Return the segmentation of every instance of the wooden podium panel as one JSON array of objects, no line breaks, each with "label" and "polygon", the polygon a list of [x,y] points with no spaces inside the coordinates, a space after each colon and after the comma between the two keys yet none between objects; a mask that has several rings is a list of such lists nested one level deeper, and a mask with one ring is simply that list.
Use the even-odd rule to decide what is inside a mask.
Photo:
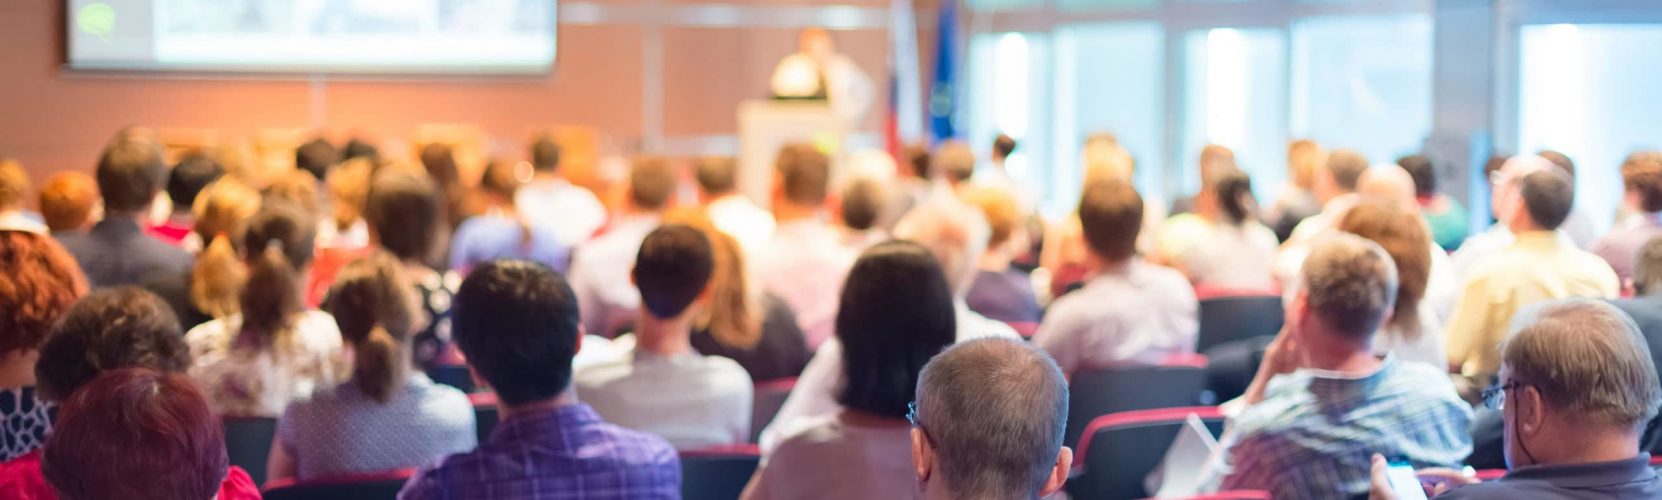
[{"label": "wooden podium panel", "polygon": [[740,148],[738,190],[763,207],[770,205],[769,194],[777,152],[785,143],[806,142],[814,144],[832,158],[832,179],[838,178],[836,173],[845,156],[843,146],[850,130],[850,123],[836,115],[825,101],[750,100],[741,103],[738,110]]}]

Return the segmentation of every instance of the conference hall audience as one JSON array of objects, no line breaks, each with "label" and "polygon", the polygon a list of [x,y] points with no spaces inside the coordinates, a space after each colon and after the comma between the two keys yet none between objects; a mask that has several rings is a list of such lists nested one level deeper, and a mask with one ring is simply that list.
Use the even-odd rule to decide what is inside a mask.
[{"label": "conference hall audience", "polygon": [[1451,251],[1459,248],[1469,233],[1469,218],[1464,206],[1459,200],[1438,191],[1437,171],[1433,163],[1425,156],[1416,154],[1399,158],[1396,164],[1410,174],[1415,188],[1415,199],[1437,245],[1443,249]]},{"label": "conference hall audience", "polygon": [[857,255],[872,246],[888,239],[886,231],[877,226],[878,218],[885,208],[883,204],[888,197],[881,181],[871,177],[859,177],[846,181],[839,194],[838,205],[835,219],[839,235],[839,243],[847,252]]},{"label": "conference hall audience", "polygon": [[423,466],[452,453],[465,452],[477,446],[474,409],[467,396],[457,389],[435,383],[412,366],[412,335],[422,318],[415,293],[403,271],[403,263],[390,253],[376,251],[345,266],[331,289],[323,309],[337,321],[344,345],[353,358],[350,379],[334,387],[321,387],[308,397],[290,403],[281,416],[268,462],[267,480],[291,478],[302,480],[379,472]]},{"label": "conference hall audience", "polygon": [[465,275],[471,268],[488,261],[507,258],[529,260],[544,264],[562,273],[566,272],[570,257],[570,250],[553,226],[541,224],[519,211],[515,202],[517,190],[522,186],[522,175],[529,166],[501,161],[492,161],[485,168],[483,177],[477,190],[485,204],[485,212],[462,221],[450,240],[450,270]]},{"label": "conference hall audience", "polygon": [[161,270],[182,272],[191,267],[193,258],[189,253],[144,233],[142,225],[160,189],[166,170],[160,146],[146,129],[128,128],[118,133],[105,148],[96,167],[95,177],[103,203],[104,218],[85,233],[64,233],[57,236],[60,242],[77,260],[91,286],[98,287],[140,284],[147,274]]},{"label": "conference hall audience", "polygon": [[[1492,158],[1485,168],[1490,185],[1490,206],[1491,214],[1496,223],[1479,233],[1469,235],[1457,251],[1453,251],[1450,256],[1455,273],[1463,281],[1473,270],[1513,245],[1515,237],[1505,222],[1505,202],[1516,195],[1517,179],[1536,171],[1556,168],[1555,164],[1538,155],[1519,155],[1508,158]],[[1559,238],[1569,245],[1575,246],[1575,241],[1563,231],[1554,229]]]},{"label": "conference hall audience", "polygon": [[455,273],[438,271],[427,263],[440,247],[440,237],[446,229],[443,219],[444,202],[442,194],[428,178],[404,172],[384,172],[377,175],[371,183],[364,214],[372,245],[399,258],[407,285],[417,294],[421,314],[416,324],[420,325],[411,340],[415,360],[420,367],[427,369],[451,362],[454,352],[450,331],[450,315],[454,296],[462,277]]},{"label": "conference hall audience", "polygon": [[201,191],[225,174],[222,166],[210,156],[197,152],[178,161],[168,175],[165,191],[173,209],[166,220],[145,228],[148,234],[178,246],[194,254],[205,245],[206,240],[190,237],[195,233],[194,204]]},{"label": "conference hall audience", "polygon": [[1467,430],[1472,413],[1442,369],[1403,361],[1394,356],[1376,357],[1372,340],[1391,312],[1397,295],[1397,277],[1391,257],[1375,243],[1354,235],[1334,234],[1319,240],[1304,265],[1294,298],[1287,306],[1287,325],[1265,354],[1257,376],[1240,401],[1245,407],[1232,420],[1230,434],[1224,437],[1230,469],[1220,484],[1220,490],[1265,490],[1276,498],[1344,498],[1368,493],[1371,452],[1407,459],[1418,467],[1454,467],[1472,450]]},{"label": "conference hall audience", "polygon": [[1264,214],[1263,220],[1275,233],[1279,241],[1287,241],[1296,225],[1304,219],[1320,212],[1321,207],[1313,191],[1316,172],[1320,164],[1324,162],[1326,154],[1317,142],[1307,139],[1300,139],[1290,143],[1287,150],[1288,180]]},{"label": "conference hall audience", "polygon": [[471,369],[494,389],[502,418],[488,439],[472,451],[450,456],[415,473],[398,496],[406,500],[444,499],[477,495],[489,498],[577,498],[607,500],[681,499],[681,470],[675,449],[662,438],[606,423],[572,391],[572,360],[582,342],[578,304],[573,291],[559,274],[540,264],[522,261],[496,261],[479,266],[467,277],[458,293],[453,318],[454,336]]},{"label": "conference hall audience", "polygon": [[1623,164],[1620,171],[1623,182],[1623,204],[1636,209],[1637,213],[1625,219],[1593,244],[1591,251],[1605,260],[1626,284],[1635,279],[1635,261],[1640,247],[1650,240],[1662,234],[1662,161],[1655,159],[1641,159]]},{"label": "conference hall audience", "polygon": [[980,210],[990,229],[987,247],[977,263],[977,270],[965,296],[965,302],[969,309],[990,319],[1010,324],[1038,324],[1043,312],[1038,303],[1030,274],[1011,266],[1015,256],[1026,251],[1027,239],[1018,200],[1010,191],[1001,187],[973,187],[961,194],[965,203]]},{"label": "conference hall audience", "polygon": [[855,262],[842,289],[835,324],[835,336],[841,347],[841,382],[835,392],[841,411],[809,417],[807,421],[792,427],[765,456],[741,497],[746,500],[786,499],[917,498],[916,474],[911,459],[911,440],[908,423],[909,403],[915,400],[919,372],[932,356],[953,343],[957,332],[953,292],[941,267],[928,250],[914,243],[893,240],[870,248]]},{"label": "conference hall audience", "polygon": [[672,213],[667,221],[690,225],[702,230],[711,243],[713,260],[708,303],[694,319],[690,340],[693,349],[703,355],[727,357],[738,363],[756,383],[797,377],[808,362],[810,354],[805,338],[788,303],[777,296],[762,290],[749,277],[745,254],[736,238],[716,228],[708,218],[696,212]]},{"label": "conference hall audience", "polygon": [[1501,252],[1485,259],[1466,276],[1460,298],[1448,322],[1446,341],[1450,367],[1455,367],[1477,387],[1485,386],[1500,368],[1500,344],[1505,338],[1508,323],[1524,307],[1547,300],[1574,297],[1615,298],[1620,290],[1620,282],[1610,266],[1597,256],[1579,249],[1556,231],[1568,215],[1574,200],[1574,186],[1568,175],[1550,165],[1532,169],[1516,169],[1509,161],[1497,183],[1496,207],[1514,242]]},{"label": "conference hall audience", "polygon": [[666,224],[651,232],[643,242],[631,276],[640,292],[642,307],[633,334],[634,345],[617,360],[578,368],[573,377],[577,392],[602,418],[617,425],[662,436],[679,450],[743,443],[749,438],[753,386],[749,373],[734,360],[695,352],[690,340],[693,322],[711,305],[711,280],[715,265],[714,249],[705,233],[687,224]]},{"label": "conference hall audience", "polygon": [[476,195],[463,184],[460,171],[451,146],[441,143],[431,143],[422,147],[418,158],[429,179],[433,182],[445,201],[442,216],[443,223],[440,241],[448,244],[450,233],[466,219],[482,212],[481,203]]},{"label": "conference hall audience", "polygon": [[1389,318],[1375,336],[1373,347],[1375,354],[1392,354],[1401,361],[1424,363],[1441,370],[1447,368],[1447,363],[1441,319],[1425,295],[1433,264],[1432,256],[1436,251],[1425,223],[1413,212],[1399,204],[1379,199],[1365,199],[1352,206],[1337,223],[1336,230],[1363,237],[1376,243],[1390,256],[1396,272],[1397,284],[1394,301]]},{"label": "conference hall audience", "polygon": [[[1230,148],[1216,144],[1208,144],[1203,147],[1198,156],[1195,166],[1202,189],[1215,183],[1214,176],[1238,169],[1234,152]],[[1183,196],[1173,201],[1169,214],[1175,216],[1193,212],[1195,208],[1195,201],[1201,194],[1197,193],[1192,195]]]},{"label": "conference hall audience", "polygon": [[1357,191],[1362,177],[1369,168],[1367,158],[1357,151],[1346,149],[1338,149],[1327,154],[1324,162],[1316,169],[1312,191],[1321,207],[1321,211],[1297,224],[1287,241],[1287,245],[1304,245],[1328,231],[1343,212],[1353,205],[1358,197]]},{"label": "conference hall audience", "polygon": [[771,238],[776,228],[776,223],[772,214],[738,191],[739,177],[737,161],[730,157],[712,157],[696,160],[694,166],[694,176],[699,189],[699,203],[717,228],[736,239],[748,255],[761,250]]},{"label": "conference hall audience", "polygon": [[935,175],[944,180],[949,188],[954,191],[966,186],[975,173],[977,161],[976,155],[969,144],[960,140],[950,140],[937,145],[931,155],[932,169]]},{"label": "conference hall audience", "polygon": [[1636,259],[1635,272],[1632,285],[1635,293],[1633,297],[1612,301],[1612,304],[1633,319],[1644,338],[1657,365],[1662,367],[1662,359],[1655,359],[1662,354],[1662,238],[1652,238],[1639,248]]},{"label": "conference hall audience", "polygon": [[[1592,216],[1587,213],[1583,208],[1572,206],[1571,212],[1566,218],[1561,229],[1575,244],[1579,249],[1590,249],[1599,235]],[[1573,184],[1577,174],[1577,168],[1573,160],[1563,153],[1553,150],[1542,150],[1536,154],[1547,160],[1569,176]]]},{"label": "conference hall audience", "polygon": [[[1084,237],[1079,218],[1076,212],[1046,227],[1040,252],[1040,266],[1050,274],[1049,296],[1041,299],[1041,304],[1079,288],[1087,276],[1088,245]],[[1127,150],[1119,145],[1114,135],[1106,133],[1096,133],[1087,137],[1083,145],[1082,158],[1083,179],[1080,186],[1090,186],[1102,180],[1115,180],[1129,184],[1134,184],[1135,161]],[[1156,254],[1157,235],[1166,219],[1166,204],[1156,197],[1143,197],[1143,223],[1136,237],[1135,251],[1146,256]]]},{"label": "conference hall audience", "polygon": [[1097,181],[1084,187],[1077,211],[1088,252],[1084,263],[1089,277],[1082,288],[1053,301],[1032,341],[1055,358],[1064,373],[1131,365],[1156,365],[1175,354],[1193,353],[1198,335],[1198,304],[1193,288],[1180,272],[1145,262],[1136,252],[1136,242],[1143,223],[1144,202],[1134,188],[1124,181],[1110,179]]},{"label": "conference hall audience", "polygon": [[[343,344],[337,324],[328,313],[308,309],[303,301],[303,277],[313,255],[316,225],[306,213],[280,200],[267,200],[242,230],[240,253],[249,270],[239,295],[239,312],[195,327],[185,335],[194,361],[189,374],[201,385],[219,415],[277,417],[291,401],[309,396],[316,389],[332,387],[348,377],[339,356]],[[236,260],[229,252],[209,251],[201,259]]]},{"label": "conference hall audience", "polygon": [[772,209],[778,225],[771,239],[753,258],[755,273],[765,289],[785,299],[796,313],[799,324],[804,332],[810,349],[816,349],[831,336],[837,306],[836,297],[845,276],[855,257],[840,245],[837,229],[830,222],[827,208],[831,173],[830,157],[808,144],[791,144],[783,147],[777,156],[772,192]]},{"label": "conference hall audience", "polygon": [[41,187],[39,195],[39,207],[45,224],[54,238],[62,239],[61,236],[85,232],[101,214],[96,214],[100,197],[94,177],[79,171],[63,171],[49,176]]},{"label": "conference hall audience", "polygon": [[0,269],[7,270],[0,274],[0,462],[8,461],[38,449],[44,444],[52,424],[53,405],[41,399],[37,391],[35,372],[42,347],[47,341],[54,325],[88,289],[75,260],[50,237],[33,232],[0,229]]},{"label": "conference hall audience", "polygon": [[888,190],[882,214],[879,218],[877,226],[885,231],[891,230],[905,214],[921,204],[930,196],[934,186],[932,168],[931,151],[925,144],[909,144],[902,147],[894,159],[898,175],[888,180],[893,186]]},{"label": "conference hall audience", "polygon": [[605,208],[594,194],[586,188],[574,185],[561,170],[562,154],[560,146],[548,135],[541,135],[534,140],[530,148],[531,177],[515,193],[515,201],[521,216],[534,225],[551,227],[562,247],[573,248],[592,237],[605,223],[608,217]]},{"label": "conference hall audience", "polygon": [[142,286],[163,299],[172,307],[184,329],[188,330],[211,320],[224,318],[240,311],[240,295],[247,275],[246,266],[232,258],[215,257],[234,254],[233,239],[260,208],[262,201],[261,195],[234,178],[224,177],[206,186],[193,201],[193,234],[188,240],[205,242],[204,252],[209,258],[198,257],[192,267],[182,272],[163,270],[148,274],[142,281]]},{"label": "conference hall audience", "polygon": [[602,233],[577,248],[573,254],[569,278],[582,312],[580,316],[585,333],[609,338],[633,325],[640,303],[640,295],[630,281],[635,258],[646,235],[659,226],[663,213],[671,207],[678,183],[676,170],[666,159],[653,157],[635,158],[630,171],[626,196],[623,205]]},{"label": "conference hall audience", "polygon": [[[1275,291],[1277,286],[1273,271],[1278,243],[1274,232],[1258,222],[1257,208],[1252,193],[1250,179],[1245,172],[1235,170],[1211,175],[1212,184],[1205,187],[1195,198],[1193,215],[1180,215],[1176,217],[1197,217],[1191,238],[1165,251],[1172,252],[1163,257],[1186,275],[1198,290],[1218,290]],[[1180,232],[1171,221],[1162,228],[1169,234]]]},{"label": "conference hall audience", "polygon": [[295,165],[297,169],[312,174],[316,181],[322,182],[328,177],[328,173],[341,161],[341,151],[329,142],[321,138],[314,138],[296,148],[295,157]]},{"label": "conference hall audience", "polygon": [[1028,181],[1033,175],[1027,170],[1032,167],[1024,164],[1017,167],[1025,179],[1018,179],[1012,174],[1009,159],[1017,150],[1019,146],[1018,141],[1006,134],[1000,133],[994,138],[990,147],[990,154],[986,167],[977,169],[971,181],[972,185],[977,187],[1002,189],[1010,192],[1017,200],[1020,214],[1035,214],[1040,200],[1039,190]]},{"label": "conference hall audience", "polygon": [[[1632,498],[1662,498],[1662,479],[1650,464],[1650,455],[1638,447],[1647,423],[1656,416],[1662,391],[1652,353],[1630,318],[1610,305],[1586,299],[1566,299],[1549,303],[1517,317],[1517,326],[1504,345],[1500,383],[1484,391],[1484,404],[1504,415],[1504,453],[1509,472],[1497,480],[1481,483],[1462,475],[1421,471],[1437,478],[1437,499]],[[1381,500],[1396,499],[1386,480],[1384,456],[1373,456],[1371,498]]]},{"label": "conference hall audience", "polygon": [[[371,179],[379,166],[365,159],[357,159],[342,163],[329,171],[316,202],[319,221],[317,246],[321,249],[339,249],[351,251],[360,250],[368,246],[368,230],[362,215]],[[297,180],[303,177],[294,176]]]},{"label": "conference hall audience", "polygon": [[922,369],[916,389],[916,401],[910,409],[912,460],[922,499],[1001,498],[1045,498],[1061,490],[1068,478],[1073,462],[1073,451],[1062,445],[1069,405],[1068,381],[1047,354],[1025,343],[1011,339],[988,338],[957,344],[934,356]]},{"label": "conference hall audience", "polygon": [[25,203],[32,188],[28,174],[20,165],[13,161],[0,159],[0,230],[26,231],[45,235],[49,229],[37,214],[28,213],[25,209]]}]

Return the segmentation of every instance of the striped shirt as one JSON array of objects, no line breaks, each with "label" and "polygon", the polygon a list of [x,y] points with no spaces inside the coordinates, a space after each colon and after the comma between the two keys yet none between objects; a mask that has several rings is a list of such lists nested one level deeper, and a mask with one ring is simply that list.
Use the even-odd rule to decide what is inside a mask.
[{"label": "striped shirt", "polygon": [[1417,468],[1458,466],[1472,449],[1468,428],[1473,413],[1458,396],[1447,375],[1423,363],[1404,363],[1389,355],[1379,370],[1361,377],[1307,369],[1273,379],[1263,401],[1246,409],[1232,421],[1227,442],[1232,471],[1223,481],[1221,490],[1269,490],[1275,498],[1340,498],[1366,494],[1369,487],[1371,454],[1407,459]]},{"label": "striped shirt", "polygon": [[541,500],[680,499],[680,466],[676,451],[663,439],[608,424],[586,405],[579,403],[536,414],[511,417],[499,423],[488,440],[472,452],[454,455],[417,472],[398,495],[403,500],[447,499]]}]

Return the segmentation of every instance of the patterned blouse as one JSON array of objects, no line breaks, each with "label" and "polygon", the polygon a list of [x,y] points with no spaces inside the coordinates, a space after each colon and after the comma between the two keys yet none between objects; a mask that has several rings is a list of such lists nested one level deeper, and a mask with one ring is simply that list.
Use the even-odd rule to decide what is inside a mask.
[{"label": "patterned blouse", "polygon": [[351,382],[316,392],[308,399],[298,400],[289,406],[279,422],[277,435],[281,446],[296,460],[298,480],[341,475],[378,472],[427,465],[450,454],[472,450],[476,446],[477,434],[474,410],[467,396],[455,388],[434,383],[424,375],[416,373],[385,403],[376,402]]},{"label": "patterned blouse", "polygon": [[241,316],[237,315],[209,322],[192,329],[186,336],[194,362],[189,372],[207,394],[217,413],[232,416],[279,417],[291,401],[308,397],[315,389],[333,387],[348,378],[350,371],[342,356],[342,339],[334,319],[322,311],[307,311],[295,324],[294,329],[282,338],[275,349],[264,349],[248,345],[234,345],[241,328]]},{"label": "patterned blouse", "polygon": [[51,428],[56,407],[52,404],[39,400],[33,387],[0,389],[0,433],[0,462],[10,461],[42,447]]}]

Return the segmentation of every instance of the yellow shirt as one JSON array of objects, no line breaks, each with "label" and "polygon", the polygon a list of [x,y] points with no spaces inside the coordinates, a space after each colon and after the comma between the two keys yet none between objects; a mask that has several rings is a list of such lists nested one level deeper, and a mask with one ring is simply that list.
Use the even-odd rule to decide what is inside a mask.
[{"label": "yellow shirt", "polygon": [[1615,298],[1619,292],[1619,281],[1613,270],[1599,257],[1566,244],[1553,231],[1533,231],[1517,235],[1515,242],[1504,251],[1476,267],[1467,278],[1461,296],[1451,316],[1446,333],[1447,351],[1451,365],[1460,365],[1462,374],[1470,376],[1494,375],[1501,364],[1499,346],[1506,337],[1514,315],[1527,306],[1544,301],[1574,297]]}]

